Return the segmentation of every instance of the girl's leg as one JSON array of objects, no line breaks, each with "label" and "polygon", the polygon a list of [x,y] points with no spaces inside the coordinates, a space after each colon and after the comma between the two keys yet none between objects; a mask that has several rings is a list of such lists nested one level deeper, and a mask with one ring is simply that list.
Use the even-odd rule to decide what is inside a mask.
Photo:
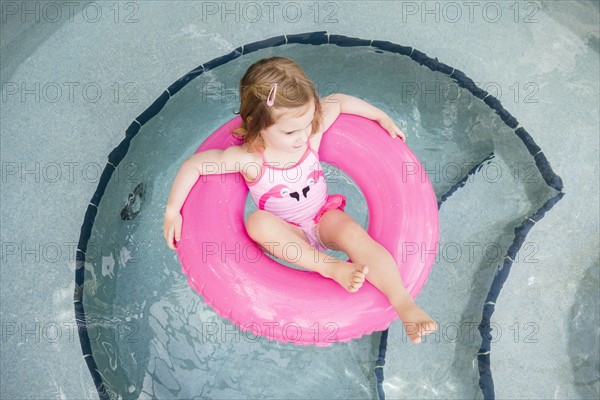
[{"label": "girl's leg", "polygon": [[[337,259],[317,250],[309,245],[303,231],[299,228],[266,211],[259,210],[251,214],[246,222],[246,228],[250,237],[272,255],[309,270],[315,271],[328,278],[333,279],[349,291],[353,292],[358,290],[363,285],[368,268],[364,265],[346,262]],[[289,246],[291,242],[295,246]]]},{"label": "girl's leg", "polygon": [[412,341],[416,343],[421,342],[421,337],[436,330],[436,323],[420,308],[414,302],[412,298],[407,292],[399,274],[395,260],[386,249],[370,237],[368,233],[347,214],[340,210],[336,209],[325,212],[318,225],[318,232],[321,242],[337,250],[341,250],[348,254],[353,262],[369,265],[369,272],[366,279],[385,294],[403,322],[406,330]]}]

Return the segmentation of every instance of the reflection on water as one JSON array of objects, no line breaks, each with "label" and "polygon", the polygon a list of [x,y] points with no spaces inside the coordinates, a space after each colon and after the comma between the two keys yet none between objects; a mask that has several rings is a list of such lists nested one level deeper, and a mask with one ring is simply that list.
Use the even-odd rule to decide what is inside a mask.
[{"label": "reflection on water", "polygon": [[[234,325],[217,317],[187,285],[183,280],[172,287],[168,294],[150,307],[149,324],[152,335],[149,344],[150,352],[142,387],[141,397],[172,398],[307,398],[314,394],[315,387],[322,389],[324,398],[339,397],[340,389],[337,384],[352,388],[344,397],[370,397],[371,385],[366,371],[373,357],[366,359],[371,338],[365,338],[348,345],[340,345],[322,349],[269,342],[265,339],[237,329]],[[314,371],[307,374],[301,371]]]}]

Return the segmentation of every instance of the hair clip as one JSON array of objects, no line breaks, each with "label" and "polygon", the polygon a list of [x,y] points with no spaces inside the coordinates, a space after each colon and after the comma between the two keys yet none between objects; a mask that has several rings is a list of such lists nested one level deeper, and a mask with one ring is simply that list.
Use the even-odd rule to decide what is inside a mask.
[{"label": "hair clip", "polygon": [[271,107],[272,106],[274,105],[274,102],[277,90],[278,84],[276,83],[274,83],[271,88],[267,98],[267,106]]}]

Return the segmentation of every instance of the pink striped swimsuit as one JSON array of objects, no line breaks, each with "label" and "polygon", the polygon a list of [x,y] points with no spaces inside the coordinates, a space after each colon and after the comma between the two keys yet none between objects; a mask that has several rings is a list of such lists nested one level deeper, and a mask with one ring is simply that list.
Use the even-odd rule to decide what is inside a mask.
[{"label": "pink striped swimsuit", "polygon": [[308,141],[308,148],[300,160],[290,167],[281,168],[273,166],[267,164],[263,152],[259,150],[262,160],[261,173],[254,181],[248,184],[250,192],[259,209],[267,211],[302,229],[310,245],[323,252],[327,248],[320,242],[317,231],[318,223],[321,217],[326,211],[337,208],[344,210],[346,197],[342,195],[328,195],[324,174],[317,153],[313,151]]}]

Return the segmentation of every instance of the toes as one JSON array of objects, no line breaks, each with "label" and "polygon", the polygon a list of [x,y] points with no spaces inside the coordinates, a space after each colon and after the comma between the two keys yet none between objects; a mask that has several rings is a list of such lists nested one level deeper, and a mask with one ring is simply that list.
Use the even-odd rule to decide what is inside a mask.
[{"label": "toes", "polygon": [[437,323],[434,321],[430,321],[428,322],[424,322],[416,324],[411,323],[406,326],[406,330],[408,334],[410,339],[414,344],[418,344],[422,342],[423,337],[436,331],[437,329]]},{"label": "toes", "polygon": [[366,276],[368,272],[368,267],[366,266],[360,266],[362,267],[357,267],[354,273],[354,277],[357,277],[363,280],[366,279]]},{"label": "toes", "polygon": [[[359,290],[363,285],[367,276],[365,276],[368,271],[368,267],[364,266],[360,266],[355,264],[354,269],[350,275],[346,275],[338,281],[344,288],[350,292],[355,292]],[[341,283],[346,281],[345,286]],[[344,274],[347,274],[348,272],[344,271]]]},{"label": "toes", "polygon": [[350,284],[347,288],[347,290],[351,292],[355,292],[359,290],[363,285],[364,281],[354,281],[354,282]]},{"label": "toes", "polygon": [[407,329],[407,333],[412,343],[417,344],[421,343],[423,334],[423,331],[418,329],[410,329],[412,330]]},{"label": "toes", "polygon": [[350,288],[355,289],[357,289],[361,287],[363,285],[359,282],[354,282],[350,284]]},{"label": "toes", "polygon": [[350,292],[354,292],[358,291],[359,287],[356,287],[355,285],[351,285],[347,287],[347,290]]}]

